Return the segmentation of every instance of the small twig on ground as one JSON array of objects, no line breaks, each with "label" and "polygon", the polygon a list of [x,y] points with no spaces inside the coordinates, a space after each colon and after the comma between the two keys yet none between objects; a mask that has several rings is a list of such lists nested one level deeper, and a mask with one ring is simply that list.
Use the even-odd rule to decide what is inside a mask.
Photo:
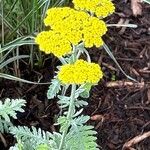
[{"label": "small twig on ground", "polygon": [[135,137],[129,141],[124,144],[122,150],[126,150],[129,149],[127,150],[133,149],[132,146],[136,144],[149,137],[150,135],[150,131],[146,132],[142,134]]},{"label": "small twig on ground", "polygon": [[[119,32],[120,35],[124,34],[125,31],[127,27],[122,27],[120,31]],[[127,19],[124,21],[124,25],[130,24],[129,23],[129,19]]]},{"label": "small twig on ground", "polygon": [[100,107],[101,106],[101,102],[102,102],[100,98],[98,106],[91,115],[93,116],[97,111]]},{"label": "small twig on ground", "polygon": [[111,81],[106,83],[106,87],[118,87],[119,88],[127,86],[133,87],[142,88],[146,85],[145,84],[144,82],[135,82],[127,81],[123,81],[119,80],[121,81]]},{"label": "small twig on ground", "polygon": [[150,70],[146,69],[139,69],[141,70],[137,70],[141,73],[145,73],[149,74],[150,72]]},{"label": "small twig on ground", "polygon": [[3,135],[0,133],[0,138],[2,141],[5,147],[7,147],[7,144],[5,139]]},{"label": "small twig on ground", "polygon": [[105,119],[103,115],[97,114],[90,117],[92,118],[89,118],[93,121],[99,121],[97,125],[95,127],[96,131],[99,127],[101,127]]},{"label": "small twig on ground", "polygon": [[147,96],[148,100],[147,100],[146,104],[150,104],[150,88],[148,88],[147,92]]},{"label": "small twig on ground", "polygon": [[146,110],[150,111],[150,108],[149,107],[137,106],[131,106],[129,107],[125,106],[125,109],[131,110],[132,109],[139,109]]},{"label": "small twig on ground", "polygon": [[139,56],[141,58],[143,58],[147,48],[146,45],[140,53]]},{"label": "small twig on ground", "polygon": [[132,73],[133,72],[138,78],[140,75],[137,71],[136,69],[131,67],[130,69]]},{"label": "small twig on ground", "polygon": [[1,98],[4,91],[4,88],[3,88],[0,93],[0,96]]},{"label": "small twig on ground", "polygon": [[102,65],[113,71],[117,71],[118,70],[109,64],[102,62]]}]

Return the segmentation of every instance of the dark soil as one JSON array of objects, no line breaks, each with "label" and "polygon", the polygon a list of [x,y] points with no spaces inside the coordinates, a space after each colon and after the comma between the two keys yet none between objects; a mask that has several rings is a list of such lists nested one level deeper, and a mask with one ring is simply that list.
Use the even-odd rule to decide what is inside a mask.
[{"label": "dark soil", "polygon": [[[143,11],[141,16],[133,16],[130,4],[131,3],[124,0],[116,1],[116,13],[107,18],[107,23],[118,23],[120,19],[127,20],[131,23],[139,25],[137,28],[121,28],[111,27],[104,38],[107,44],[111,49],[115,57],[126,73],[138,81],[139,83],[134,82],[126,78],[111,59],[105,52],[103,49],[99,50],[94,48],[89,50],[93,61],[101,64],[105,75],[104,79],[96,86],[91,91],[91,95],[88,100],[89,104],[85,109],[84,113],[92,117],[88,124],[94,125],[98,133],[97,135],[98,139],[97,141],[102,150],[121,150],[126,142],[137,136],[149,131],[150,131],[150,5],[142,4]],[[59,112],[59,109],[57,104],[57,100],[47,100],[46,94],[48,87],[47,85],[32,85],[21,83],[22,84],[6,80],[2,80],[0,86],[0,100],[7,97],[12,98],[23,98],[27,101],[27,105],[23,114],[18,114],[18,120],[14,120],[15,125],[29,126],[34,125],[32,126],[40,127],[45,130],[52,131],[57,130],[53,125]],[[37,81],[41,77],[43,82],[49,82],[54,73],[55,67],[59,62],[55,59],[48,58],[45,62],[45,64],[43,68],[39,70],[39,68],[35,68],[30,72],[28,66],[24,66],[20,69],[22,78],[33,81]],[[131,147],[137,150],[150,150],[150,137],[148,137]],[[4,134],[8,147],[15,142],[11,135]],[[0,149],[5,149],[1,141],[0,145]],[[120,81],[118,85],[118,81]]]}]

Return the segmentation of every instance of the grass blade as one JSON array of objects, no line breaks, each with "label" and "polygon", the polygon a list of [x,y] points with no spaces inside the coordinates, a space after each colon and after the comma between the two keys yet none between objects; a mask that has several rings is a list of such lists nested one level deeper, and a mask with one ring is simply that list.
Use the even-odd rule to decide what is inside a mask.
[{"label": "grass blade", "polygon": [[133,81],[137,82],[137,80],[133,78],[126,74],[119,64],[111,51],[108,46],[104,43],[103,47],[107,53],[115,63],[123,74],[129,79]]},{"label": "grass blade", "polygon": [[1,53],[10,49],[13,49],[19,46],[26,45],[31,45],[35,44],[34,39],[33,37],[29,36],[25,37],[20,37],[10,42],[0,49],[0,53]]},{"label": "grass blade", "polygon": [[124,27],[135,28],[139,27],[135,24],[107,24],[107,27]]},{"label": "grass blade", "polygon": [[145,2],[149,4],[150,4],[150,0],[142,0]]},{"label": "grass blade", "polygon": [[19,31],[20,26],[34,14],[32,13],[34,13],[44,5],[46,1],[44,1],[44,2],[38,5],[38,7],[37,5],[35,9],[31,9],[28,13],[23,19],[15,28],[11,33],[10,32],[9,38],[13,36],[14,34],[14,32],[15,34],[18,29]]},{"label": "grass blade", "polygon": [[[3,18],[3,20],[4,24],[11,30],[15,29],[14,28],[12,24],[11,26],[11,24],[5,17],[4,19],[2,15],[1,13],[0,16],[1,20]],[[21,36],[24,35],[20,32],[17,33]]]},{"label": "grass blade", "polygon": [[0,65],[0,69],[4,68],[4,67],[10,63],[20,59],[27,58],[29,58],[29,55],[22,55],[18,56],[15,56],[11,58],[10,58],[2,63]]},{"label": "grass blade", "polygon": [[27,80],[23,79],[10,75],[2,73],[0,73],[0,78],[2,78],[15,81],[21,82],[29,84],[33,84],[42,85],[47,85],[51,84],[51,82],[43,83],[38,82],[34,82]]}]

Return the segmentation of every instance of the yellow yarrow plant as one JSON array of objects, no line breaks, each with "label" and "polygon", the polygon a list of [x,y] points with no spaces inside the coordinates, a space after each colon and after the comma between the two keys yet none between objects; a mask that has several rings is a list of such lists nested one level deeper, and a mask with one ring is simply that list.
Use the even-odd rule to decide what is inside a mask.
[{"label": "yellow yarrow plant", "polygon": [[102,18],[106,17],[114,12],[115,10],[114,4],[110,1],[112,0],[73,0],[74,5],[75,9],[80,10],[87,11],[91,13],[92,14],[96,15],[98,17]]},{"label": "yellow yarrow plant", "polygon": [[73,9],[66,7],[62,8],[53,8],[49,10],[48,9],[47,16],[44,21],[44,22],[46,26],[50,26],[53,30],[57,30],[58,31],[74,45],[76,45],[83,41],[85,42],[85,47],[92,47],[95,45],[96,47],[100,47],[103,43],[101,37],[102,36],[106,33],[107,29],[105,22],[95,17],[90,16],[90,15],[85,12],[81,11],[77,11]]},{"label": "yellow yarrow plant", "polygon": [[[73,0],[75,8],[63,7],[59,7],[51,8],[47,11],[47,15],[45,19],[44,18],[44,23],[48,30],[43,32],[39,33],[35,39],[35,41],[39,46],[40,50],[48,54],[53,53],[57,57],[58,57],[62,64],[61,66],[57,67],[58,69],[55,76],[52,80],[48,90],[47,95],[48,99],[53,99],[57,95],[58,99],[58,103],[61,108],[65,108],[63,113],[58,119],[57,125],[60,125],[59,133],[53,138],[57,141],[53,141],[54,148],[59,150],[64,149],[70,149],[74,150],[79,149],[94,150],[98,150],[98,146],[95,142],[95,138],[96,132],[94,131],[92,126],[85,125],[90,118],[91,117],[82,115],[81,116],[82,108],[87,105],[85,98],[89,97],[90,90],[92,86],[97,84],[101,80],[103,76],[103,72],[101,68],[98,64],[91,62],[91,59],[89,53],[85,48],[90,48],[94,46],[99,47],[104,44],[102,36],[106,34],[107,30],[107,24],[99,18],[105,17],[110,14],[114,11],[114,7],[110,0]],[[79,58],[83,54],[85,54],[85,60]],[[61,89],[62,93],[59,95]],[[68,96],[69,94],[70,91],[70,96]],[[78,111],[75,109],[78,108]],[[80,138],[77,136],[80,135]]]},{"label": "yellow yarrow plant", "polygon": [[99,20],[98,18],[91,16],[85,12],[81,11],[78,11],[68,7],[65,7],[61,8],[52,8],[47,11],[47,16],[44,21],[45,25],[50,27],[50,30],[38,34],[34,41],[39,45],[40,50],[45,52],[46,54],[53,53],[55,56],[60,57],[64,56],[71,53],[72,47],[70,46],[74,45],[77,45],[82,42],[83,42],[86,48],[90,48],[94,46],[99,47],[103,45],[103,43],[102,36],[107,32],[107,28],[105,23],[103,20]]},{"label": "yellow yarrow plant", "polygon": [[99,65],[94,63],[90,63],[86,61],[80,59],[78,60],[73,64],[66,64],[62,66],[61,66],[60,70],[58,74],[58,79],[64,84],[83,84],[88,83],[93,84],[97,84],[99,80],[103,77],[103,73]]}]

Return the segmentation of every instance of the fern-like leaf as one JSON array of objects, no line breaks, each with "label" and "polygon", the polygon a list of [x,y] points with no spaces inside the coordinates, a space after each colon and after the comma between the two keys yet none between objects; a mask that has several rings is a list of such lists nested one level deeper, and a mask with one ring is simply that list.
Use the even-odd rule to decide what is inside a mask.
[{"label": "fern-like leaf", "polygon": [[5,131],[8,132],[8,129],[11,125],[12,127],[12,124],[10,120],[10,117],[14,118],[15,120],[17,117],[16,118],[17,112],[23,112],[25,111],[21,108],[24,106],[25,106],[26,101],[22,99],[14,99],[10,100],[8,97],[4,102],[3,104],[1,100],[0,103],[0,132],[4,133],[3,132]]},{"label": "fern-like leaf", "polygon": [[[60,143],[61,135],[58,133],[51,134],[50,132],[46,132],[40,129],[41,128],[37,129],[36,128],[32,126],[31,129],[25,126],[22,127],[20,126],[16,127],[10,127],[10,133],[14,135],[17,139],[21,140],[23,144],[23,150],[34,150],[38,148],[39,146],[43,145],[43,144],[48,146],[50,148],[47,150],[54,150],[58,148],[58,143]],[[30,145],[30,147],[28,146],[27,148],[27,145]]]},{"label": "fern-like leaf", "polygon": [[22,99],[14,99],[10,100],[8,97],[3,104],[1,100],[0,103],[0,115],[5,121],[10,122],[10,117],[14,118],[14,119],[18,118],[16,116],[17,112],[16,114],[17,110],[19,112],[23,112],[25,111],[21,108],[24,106],[25,106],[26,101]]},{"label": "fern-like leaf", "polygon": [[13,123],[5,121],[4,119],[0,118],[0,132],[2,133],[7,132],[8,134],[9,130],[9,127],[13,125],[11,124]]},{"label": "fern-like leaf", "polygon": [[84,124],[91,118],[88,116],[81,115],[81,116],[76,117],[71,121],[71,125],[74,126],[74,125],[77,126],[83,126],[83,124]]},{"label": "fern-like leaf", "polygon": [[51,136],[51,133],[47,133],[47,134],[39,128],[40,129],[36,129],[35,127],[30,128],[33,130],[29,130],[31,129],[25,126],[24,127],[18,126],[20,127],[10,127],[10,133],[16,136],[16,137],[22,141],[30,141],[30,139],[33,145],[33,147],[36,147],[36,145],[44,143],[47,143],[49,140]]},{"label": "fern-like leaf", "polygon": [[68,134],[66,138],[68,149],[77,150],[98,150],[96,142],[95,142],[97,138],[95,137],[96,133],[96,131],[94,131],[92,126],[88,126],[84,125],[86,126],[72,126],[69,133]]},{"label": "fern-like leaf", "polygon": [[47,93],[47,98],[50,99],[54,98],[59,91],[60,91],[61,87],[60,81],[56,78],[55,78],[51,81],[51,85],[50,85],[48,90]]}]

